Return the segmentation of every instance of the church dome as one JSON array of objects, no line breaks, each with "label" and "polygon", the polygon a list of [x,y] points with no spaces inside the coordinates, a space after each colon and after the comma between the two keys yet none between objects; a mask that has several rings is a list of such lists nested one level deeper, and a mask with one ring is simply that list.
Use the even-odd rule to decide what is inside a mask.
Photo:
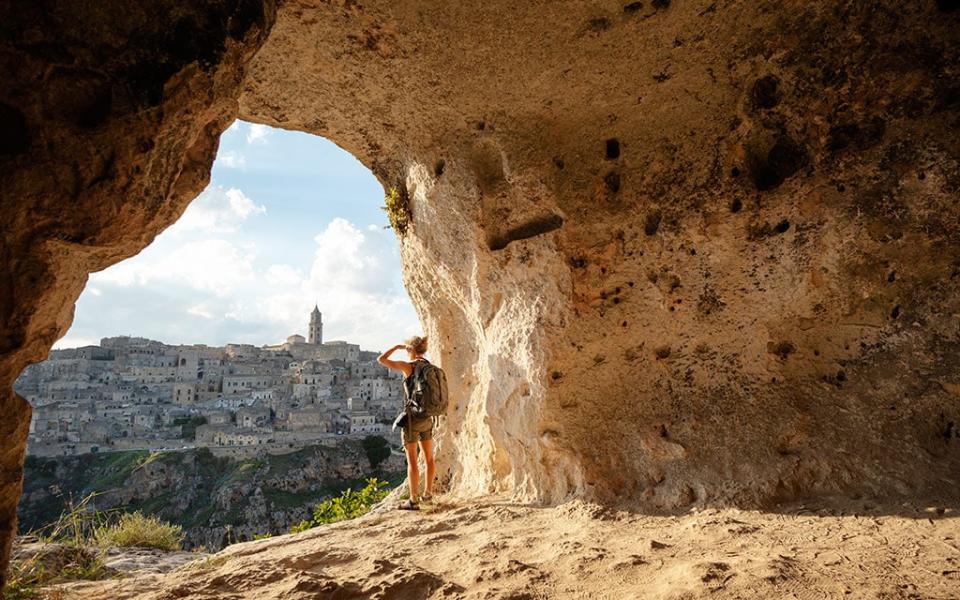
[{"label": "church dome", "polygon": [[300,344],[305,343],[305,338],[299,334],[295,334],[288,337],[286,341],[290,344]]}]

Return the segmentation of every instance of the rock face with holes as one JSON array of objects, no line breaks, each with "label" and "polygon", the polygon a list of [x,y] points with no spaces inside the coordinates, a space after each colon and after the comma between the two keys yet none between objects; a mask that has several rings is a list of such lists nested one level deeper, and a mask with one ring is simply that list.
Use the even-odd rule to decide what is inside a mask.
[{"label": "rock face with holes", "polygon": [[235,117],[325,136],[352,152],[410,203],[414,222],[400,241],[407,285],[456,397],[440,439],[443,481],[458,495],[502,490],[524,500],[555,501],[576,494],[647,509],[734,503],[751,506],[830,493],[956,498],[960,453],[955,424],[960,416],[960,291],[960,86],[960,13],[950,1],[794,4],[685,1],[546,3],[407,1],[250,1],[168,2],[135,10],[121,3],[43,3],[29,10],[0,3],[3,74],[13,83],[1,91],[3,211],[9,232],[0,243],[2,348],[0,531],[11,528],[27,409],[8,389],[15,375],[65,331],[86,274],[136,252],[177,216],[205,182],[219,132]]}]

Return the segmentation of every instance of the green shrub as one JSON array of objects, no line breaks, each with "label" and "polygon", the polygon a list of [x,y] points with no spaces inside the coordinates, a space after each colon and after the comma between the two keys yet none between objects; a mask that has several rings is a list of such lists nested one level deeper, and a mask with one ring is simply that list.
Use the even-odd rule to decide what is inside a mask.
[{"label": "green shrub", "polygon": [[388,441],[381,436],[374,435],[365,437],[362,443],[372,469],[377,469],[381,463],[389,458],[391,451]]},{"label": "green shrub", "polygon": [[385,206],[381,208],[387,212],[392,227],[399,237],[406,233],[408,227],[412,221],[412,212],[409,203],[409,195],[405,187],[400,188],[392,187],[385,193]]},{"label": "green shrub", "polygon": [[312,519],[303,521],[290,529],[290,533],[298,533],[317,526],[355,518],[361,516],[369,511],[371,507],[383,500],[390,492],[387,481],[372,478],[367,480],[366,486],[358,491],[350,489],[343,491],[341,495],[322,502],[315,507]]},{"label": "green shrub", "polygon": [[99,545],[108,546],[131,547],[147,547],[168,550],[179,550],[184,537],[181,526],[167,523],[153,516],[146,516],[138,510],[138,512],[123,514],[115,524],[100,526],[94,532],[94,538]]}]

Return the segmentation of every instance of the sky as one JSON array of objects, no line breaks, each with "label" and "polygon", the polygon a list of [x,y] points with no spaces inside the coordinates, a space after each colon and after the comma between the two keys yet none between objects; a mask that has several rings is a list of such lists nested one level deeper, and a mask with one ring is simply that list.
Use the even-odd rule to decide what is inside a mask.
[{"label": "sky", "polygon": [[92,275],[77,303],[73,325],[54,348],[66,348],[98,343],[102,337],[121,335],[141,336],[171,344],[205,344],[218,347],[229,342],[259,345],[279,343],[294,332],[306,336],[309,313],[316,303],[323,315],[324,341],[345,340],[368,350],[383,350],[420,331],[420,325],[402,283],[397,241],[383,209],[383,189],[368,169],[347,152],[321,137],[237,121],[223,133],[208,187],[187,208],[182,217],[139,254]]}]

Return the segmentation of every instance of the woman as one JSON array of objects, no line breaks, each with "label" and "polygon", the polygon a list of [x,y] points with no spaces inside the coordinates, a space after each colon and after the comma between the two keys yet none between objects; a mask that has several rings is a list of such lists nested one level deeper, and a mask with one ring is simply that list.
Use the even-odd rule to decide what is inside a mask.
[{"label": "woman", "polygon": [[[433,419],[428,416],[412,420],[407,414],[402,421],[402,434],[408,467],[409,499],[399,507],[405,510],[419,510],[419,480],[420,476],[417,455],[418,442],[426,464],[426,474],[425,491],[421,499],[427,502],[431,501],[435,467],[432,445]],[[423,355],[427,352],[427,337],[414,336],[405,342],[386,351],[378,357],[378,362],[388,368],[404,374],[404,390],[406,391],[417,361],[426,361]],[[395,351],[402,348],[407,350],[409,361],[390,360],[389,356]]]}]

